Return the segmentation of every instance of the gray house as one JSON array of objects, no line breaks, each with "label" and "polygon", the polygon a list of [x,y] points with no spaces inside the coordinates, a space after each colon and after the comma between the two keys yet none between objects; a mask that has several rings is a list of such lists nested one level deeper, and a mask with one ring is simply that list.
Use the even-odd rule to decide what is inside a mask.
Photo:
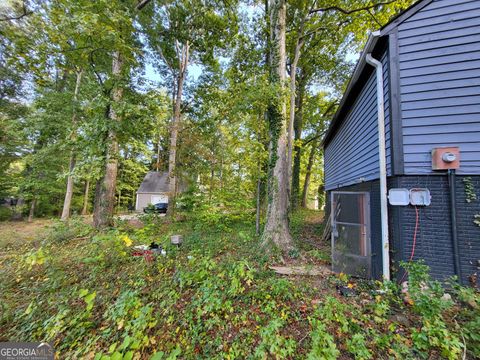
[{"label": "gray house", "polygon": [[158,172],[152,171],[147,173],[139,188],[137,192],[136,203],[135,207],[136,211],[141,211],[145,208],[150,204],[164,203],[168,203],[168,191],[169,193],[168,184],[168,172]]},{"label": "gray house", "polygon": [[334,270],[372,278],[396,276],[400,281],[404,276],[398,262],[422,259],[430,266],[432,276],[441,280],[456,274],[463,283],[476,282],[480,266],[480,227],[474,223],[475,215],[480,213],[480,0],[422,0],[412,6],[370,37],[324,140],[325,186],[332,228],[332,261]]}]

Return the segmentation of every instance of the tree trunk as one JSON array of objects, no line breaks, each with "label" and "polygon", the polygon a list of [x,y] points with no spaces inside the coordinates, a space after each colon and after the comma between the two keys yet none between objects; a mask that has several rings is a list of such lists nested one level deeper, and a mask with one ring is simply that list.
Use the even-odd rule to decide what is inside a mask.
[{"label": "tree trunk", "polygon": [[156,171],[159,172],[160,166],[160,151],[161,139],[161,135],[159,131],[159,133],[157,145],[157,152],[156,167]]},{"label": "tree trunk", "polygon": [[118,192],[118,198],[117,207],[117,211],[120,211],[121,209],[121,188]]},{"label": "tree trunk", "polygon": [[322,208],[325,203],[325,188],[324,184],[320,184],[318,187],[318,202],[317,200],[318,206],[318,210],[322,210]]},{"label": "tree trunk", "polygon": [[[219,190],[222,191],[223,189],[223,151],[220,156],[220,161],[219,178]],[[221,144],[221,145],[223,149],[223,144]]]},{"label": "tree trunk", "polygon": [[[260,235],[260,226],[262,203],[262,198],[264,198],[265,190],[264,192],[265,186],[265,178],[262,173],[262,170],[266,164],[259,159],[258,158],[257,177],[256,202],[256,236]],[[260,114],[259,115],[259,123],[266,119],[266,113]],[[260,130],[257,133],[257,139],[260,144],[262,141]],[[263,144],[266,149],[268,145]]]},{"label": "tree trunk", "polygon": [[35,210],[36,204],[37,201],[35,197],[33,197],[31,203],[29,213],[28,220],[26,221],[31,222],[32,222],[34,217]]},{"label": "tree trunk", "polygon": [[[111,124],[108,134],[105,172],[101,180],[97,183],[99,186],[96,192],[93,221],[95,228],[104,228],[112,225],[115,200],[115,192],[117,176],[119,148],[115,124]],[[117,83],[112,91],[112,107],[110,105],[109,118],[113,123],[121,120],[116,110],[114,105],[122,100],[123,92],[123,88]],[[112,75],[118,83],[121,75],[123,64],[123,60],[119,50],[113,54],[112,67]]]},{"label": "tree trunk", "polygon": [[[169,189],[169,193],[167,215],[173,215],[175,210],[176,184],[176,159],[177,141],[179,126],[181,115],[181,108],[183,89],[184,82],[187,72],[189,57],[189,44],[188,42],[181,47],[181,55],[179,58],[179,66],[177,92],[175,103],[174,114],[172,124],[170,131],[169,168],[168,166]],[[177,42],[177,50],[180,54],[180,48]]]},{"label": "tree trunk", "polygon": [[302,199],[301,206],[304,208],[308,207],[307,206],[308,191],[310,183],[311,173],[313,165],[315,155],[316,151],[317,141],[313,141],[311,145],[311,150],[309,156],[306,172],[305,178],[302,195]]},{"label": "tree trunk", "polygon": [[63,208],[61,216],[61,220],[65,221],[66,220],[70,217],[70,213],[71,203],[73,195],[73,190],[74,182],[72,173],[75,167],[76,160],[75,157],[73,150],[70,156],[69,167],[69,174],[67,178],[67,187],[64,201]]},{"label": "tree trunk", "polygon": [[[72,174],[75,167],[76,160],[75,155],[75,150],[72,148],[71,152],[69,164],[69,174],[67,178],[67,185],[63,208],[61,220],[66,220],[69,218],[70,214],[71,203],[73,194],[74,179]],[[76,82],[73,99],[73,106],[74,104],[72,119],[72,126],[71,141],[74,142],[76,137],[77,127],[77,113],[76,109],[77,105],[78,97],[83,70],[79,70],[76,74]]]},{"label": "tree trunk", "polygon": [[270,82],[278,86],[278,93],[270,100],[268,115],[270,138],[270,152],[268,202],[266,222],[262,238],[263,247],[274,245],[286,252],[293,247],[293,242],[289,232],[288,219],[288,179],[287,156],[287,127],[286,104],[284,97],[286,59],[285,48],[286,26],[286,0],[271,0],[269,5],[271,30],[270,35],[272,47],[270,59]]},{"label": "tree trunk", "polygon": [[261,211],[262,183],[262,172],[261,174],[262,169],[262,165],[261,161],[259,161],[258,166],[258,172],[256,200],[256,235],[260,235],[260,221]]},{"label": "tree trunk", "polygon": [[88,213],[89,192],[90,181],[88,180],[86,180],[85,185],[84,199],[83,206],[81,214],[83,215],[87,215]]},{"label": "tree trunk", "polygon": [[298,204],[300,192],[300,175],[301,163],[302,147],[299,143],[301,136],[303,128],[303,105],[305,90],[305,82],[302,78],[299,83],[296,101],[296,110],[294,120],[294,155],[294,160],[292,174],[292,186],[291,201],[292,209],[296,208]]},{"label": "tree trunk", "polygon": [[[293,182],[292,177],[292,163],[294,128],[295,116],[296,112],[295,106],[297,94],[296,87],[296,74],[298,62],[301,54],[301,50],[303,45],[303,33],[304,23],[302,22],[296,42],[294,54],[294,58],[291,64],[290,71],[290,114],[288,124],[288,130],[287,134],[288,138],[288,143],[287,147],[288,151],[287,159],[288,177],[288,191],[289,195],[293,195],[291,182]],[[292,196],[292,205],[294,205],[295,201]]]},{"label": "tree trunk", "polygon": [[213,194],[214,186],[214,172],[213,163],[211,164],[210,177],[209,194],[209,203],[211,203]]}]

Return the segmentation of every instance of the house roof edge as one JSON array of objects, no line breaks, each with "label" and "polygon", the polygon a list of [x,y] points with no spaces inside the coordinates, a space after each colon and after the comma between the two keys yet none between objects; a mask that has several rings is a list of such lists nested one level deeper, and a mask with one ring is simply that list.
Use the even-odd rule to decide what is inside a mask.
[{"label": "house roof edge", "polygon": [[351,77],[338,108],[333,118],[322,142],[321,146],[325,148],[328,144],[335,133],[340,124],[345,104],[349,98],[353,89],[359,80],[361,75],[368,64],[366,62],[366,55],[374,50],[379,40],[389,35],[391,31],[426,6],[434,0],[420,0],[401,12],[380,29],[371,33],[362,52]]}]

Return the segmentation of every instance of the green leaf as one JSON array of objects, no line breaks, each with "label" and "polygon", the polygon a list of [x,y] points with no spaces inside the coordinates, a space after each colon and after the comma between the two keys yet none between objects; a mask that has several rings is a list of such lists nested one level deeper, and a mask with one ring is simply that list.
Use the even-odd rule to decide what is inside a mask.
[{"label": "green leaf", "polygon": [[161,352],[157,352],[149,359],[152,360],[159,360],[163,359],[164,353],[163,351],[159,351]]},{"label": "green leaf", "polygon": [[94,300],[96,296],[96,292],[93,292],[84,297],[84,301],[85,301],[87,305],[86,310],[88,311],[92,310],[92,309],[94,305]]},{"label": "green leaf", "polygon": [[133,341],[130,345],[130,348],[134,350],[135,350],[139,349],[140,345],[140,341],[136,340],[137,341]]},{"label": "green leaf", "polygon": [[124,339],[124,340],[119,349],[120,350],[126,350],[130,344],[132,340],[131,340],[130,336],[126,336]]},{"label": "green leaf", "polygon": [[24,314],[27,315],[31,313],[33,309],[33,302],[31,302],[25,311]]},{"label": "green leaf", "polygon": [[113,360],[122,360],[124,358],[122,354],[119,352],[117,351],[111,355],[110,359]]},{"label": "green leaf", "polygon": [[176,360],[177,358],[181,353],[181,349],[179,345],[177,345],[177,346],[173,352],[167,357],[167,360]]},{"label": "green leaf", "polygon": [[115,343],[111,344],[108,350],[109,353],[111,353],[116,349],[118,342],[113,342]]}]

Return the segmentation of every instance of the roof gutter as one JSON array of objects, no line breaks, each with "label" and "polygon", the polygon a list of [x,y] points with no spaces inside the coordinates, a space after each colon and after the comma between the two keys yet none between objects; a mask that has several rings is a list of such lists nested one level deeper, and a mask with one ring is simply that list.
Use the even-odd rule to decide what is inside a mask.
[{"label": "roof gutter", "polygon": [[387,188],[386,156],[385,141],[385,122],[384,99],[384,91],[383,66],[381,62],[374,58],[373,58],[371,53],[367,53],[365,57],[366,62],[376,68],[377,98],[377,115],[379,150],[380,191],[381,215],[382,252],[382,264],[383,280],[390,280],[389,240],[388,217]]}]

